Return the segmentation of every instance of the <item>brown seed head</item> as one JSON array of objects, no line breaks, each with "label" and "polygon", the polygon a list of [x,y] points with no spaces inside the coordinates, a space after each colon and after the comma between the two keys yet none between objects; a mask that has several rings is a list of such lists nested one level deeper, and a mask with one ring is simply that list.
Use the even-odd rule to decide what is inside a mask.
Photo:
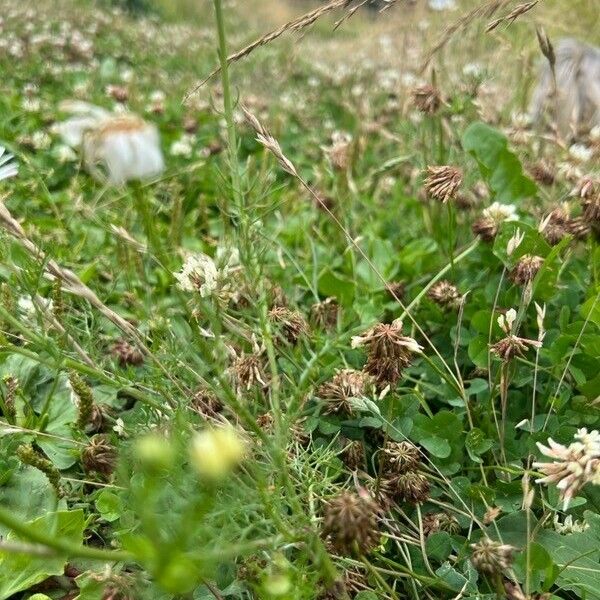
[{"label": "brown seed head", "polygon": [[115,448],[111,445],[107,436],[103,434],[99,434],[92,437],[89,443],[82,451],[81,458],[84,469],[87,473],[96,473],[105,476],[109,476],[113,471],[115,467],[117,459],[117,453]]},{"label": "brown seed head", "polygon": [[491,351],[503,360],[508,361],[517,356],[522,356],[531,347],[535,347],[537,348],[541,346],[540,342],[523,338],[513,335],[509,335],[491,346]]},{"label": "brown seed head", "polygon": [[262,356],[257,353],[247,355],[243,353],[235,359],[230,370],[234,383],[236,389],[239,394],[254,387],[258,387],[263,389],[268,386],[268,379],[265,373],[265,362]]},{"label": "brown seed head", "polygon": [[374,391],[373,381],[370,375],[364,372],[351,369],[337,370],[332,379],[322,384],[317,391],[317,396],[325,402],[324,412],[328,414],[340,413],[350,415],[354,413],[353,399],[372,395]]},{"label": "brown seed head", "polygon": [[214,418],[224,409],[223,404],[215,394],[210,390],[204,387],[197,388],[192,397],[190,403],[193,410],[206,418]]},{"label": "brown seed head", "polygon": [[456,308],[459,306],[461,299],[461,295],[457,288],[453,284],[446,280],[442,280],[433,285],[430,289],[427,295],[434,302],[442,307],[447,309]]},{"label": "brown seed head", "polygon": [[510,277],[515,284],[520,285],[525,285],[531,282],[535,277],[544,263],[544,259],[542,257],[531,255],[523,255],[518,261],[510,273]]},{"label": "brown seed head", "polygon": [[275,306],[269,312],[269,319],[278,329],[281,335],[291,344],[295,344],[301,336],[306,336],[309,332],[309,328],[304,316],[300,313],[281,306]]},{"label": "brown seed head", "polygon": [[330,500],[325,510],[322,533],[324,537],[328,537],[334,549],[344,555],[366,554],[376,547],[379,541],[380,535],[378,527],[378,522],[381,510],[378,504],[371,498],[366,490],[362,490],[358,493],[343,492],[338,496]]},{"label": "brown seed head", "polygon": [[427,177],[425,181],[425,188],[428,194],[435,199],[445,203],[455,198],[462,183],[463,179],[463,174],[461,170],[452,166],[444,165],[446,166],[427,166]]},{"label": "brown seed head", "polygon": [[412,102],[416,109],[425,114],[430,115],[435,114],[439,109],[442,102],[441,95],[438,89],[431,85],[426,84],[415,88],[412,92]]},{"label": "brown seed head", "polygon": [[509,568],[512,563],[513,557],[514,547],[486,538],[484,538],[475,544],[471,544],[472,551],[471,561],[476,570],[482,573],[493,574],[499,574],[505,569]]},{"label": "brown seed head", "polygon": [[542,160],[536,163],[530,167],[529,171],[534,180],[538,183],[542,185],[550,186],[554,183],[556,178],[554,170],[550,167],[548,163]]},{"label": "brown seed head", "polygon": [[487,216],[482,216],[472,224],[472,232],[486,242],[490,242],[494,240],[498,232],[499,226],[495,219]]},{"label": "brown seed head", "polygon": [[414,504],[419,504],[425,502],[429,497],[430,489],[430,485],[429,481],[425,475],[417,471],[407,471],[397,476],[392,479],[392,483],[394,490],[394,496],[400,500]]},{"label": "brown seed head", "polygon": [[311,306],[310,312],[311,320],[317,327],[328,330],[336,327],[338,319],[339,309],[339,305],[336,299],[332,297],[330,297],[322,301],[316,303]]},{"label": "brown seed head", "polygon": [[391,475],[401,473],[405,471],[414,470],[421,464],[421,456],[418,448],[408,441],[396,442],[388,440],[382,450],[381,457],[386,474]]},{"label": "brown seed head", "polygon": [[144,356],[141,351],[124,339],[120,339],[112,346],[112,353],[122,367],[130,365],[133,366],[140,366],[144,361]]}]

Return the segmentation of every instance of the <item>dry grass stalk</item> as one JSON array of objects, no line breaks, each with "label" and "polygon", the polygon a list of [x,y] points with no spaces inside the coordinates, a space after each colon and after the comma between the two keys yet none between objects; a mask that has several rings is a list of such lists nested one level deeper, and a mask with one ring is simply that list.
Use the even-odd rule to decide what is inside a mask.
[{"label": "dry grass stalk", "polygon": [[490,18],[499,10],[508,4],[511,0],[492,0],[476,7],[461,17],[447,28],[440,37],[431,50],[430,50],[421,66],[420,71],[423,72],[428,66],[433,58],[453,37],[456,33],[465,29],[475,21],[480,18]]},{"label": "dry grass stalk", "polygon": [[95,293],[80,280],[75,273],[58,265],[53,259],[47,259],[43,251],[27,237],[23,229],[3,203],[0,203],[0,225],[26,249],[31,255],[44,260],[46,273],[53,279],[60,279],[64,290],[86,300],[119,328],[135,340],[139,340],[141,348],[143,344],[136,330],[131,324],[109,308],[97,297]]},{"label": "dry grass stalk", "polygon": [[[260,47],[266,45],[282,36],[289,31],[294,32],[299,31],[311,25],[324,15],[339,8],[344,8],[350,5],[353,0],[331,0],[330,2],[283,24],[282,26],[260,37],[227,58],[227,63],[236,62],[247,56]],[[184,97],[184,103],[208,81],[221,72],[221,68],[217,67],[191,91]]]},{"label": "dry grass stalk", "polygon": [[501,24],[505,22],[510,25],[520,16],[530,11],[533,7],[537,5],[539,0],[534,0],[534,1],[518,5],[509,13],[501,17],[490,22],[487,26],[485,31],[490,32],[494,30]]}]

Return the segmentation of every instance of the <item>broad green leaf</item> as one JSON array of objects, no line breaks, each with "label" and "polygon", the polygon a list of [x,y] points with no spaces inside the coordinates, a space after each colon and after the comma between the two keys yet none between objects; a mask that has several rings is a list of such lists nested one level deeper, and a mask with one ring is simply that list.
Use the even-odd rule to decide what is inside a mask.
[{"label": "broad green leaf", "polygon": [[[24,554],[0,552],[0,600],[4,600],[21,591],[25,590],[49,577],[62,575],[66,559],[62,557],[36,557]],[[80,545],[83,539],[84,515],[82,510],[64,511],[54,513],[49,513],[29,523],[33,528],[46,535],[52,532],[56,538],[71,542],[75,545]],[[7,536],[8,541],[19,539],[12,533]]]},{"label": "broad green leaf", "polygon": [[501,132],[481,122],[475,122],[468,127],[463,135],[462,142],[464,149],[476,159],[482,175],[486,180],[497,201],[502,202],[514,203],[526,198],[536,196],[537,188],[534,182],[524,175],[522,166],[518,158],[508,147],[507,139]]}]

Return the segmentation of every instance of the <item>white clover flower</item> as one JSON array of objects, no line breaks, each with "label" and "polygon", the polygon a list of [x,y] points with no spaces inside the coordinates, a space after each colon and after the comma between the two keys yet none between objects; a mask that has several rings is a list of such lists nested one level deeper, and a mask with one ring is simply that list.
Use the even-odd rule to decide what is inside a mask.
[{"label": "white clover flower", "polygon": [[12,160],[14,155],[9,154],[5,154],[6,150],[4,147],[0,146],[0,181],[12,177],[16,176],[18,172],[18,167],[16,162]]},{"label": "white clover flower", "polygon": [[193,138],[185,133],[177,140],[172,143],[170,147],[170,154],[173,156],[182,156],[186,158],[190,158],[192,154],[193,150]]},{"label": "white clover flower", "polygon": [[174,275],[177,280],[181,289],[185,291],[198,291],[201,297],[208,297],[218,288],[218,282],[219,272],[212,258],[205,254],[200,253],[188,256],[184,263],[180,272]]},{"label": "white clover flower", "polygon": [[35,150],[44,150],[49,148],[52,142],[51,137],[44,131],[37,131],[32,134],[31,139],[31,144]]},{"label": "white clover flower", "polygon": [[502,204],[498,202],[495,202],[481,212],[485,218],[491,219],[498,225],[506,221],[513,221],[518,220],[518,216],[516,206],[509,204]]},{"label": "white clover flower", "polygon": [[65,144],[60,144],[54,148],[53,153],[56,157],[59,163],[64,164],[69,162],[73,162],[77,160],[77,155],[75,151],[69,146]]},{"label": "white clover flower", "polygon": [[555,514],[553,521],[554,528],[556,532],[560,534],[583,533],[589,528],[589,524],[584,521],[574,521],[572,515],[567,515],[562,523],[560,521],[559,515]]},{"label": "white clover flower", "polygon": [[589,162],[593,157],[594,153],[593,149],[583,144],[577,143],[569,146],[569,156],[573,159],[579,162]]},{"label": "white clover flower", "polygon": [[549,438],[547,447],[537,442],[538,448],[543,455],[553,459],[553,462],[534,462],[532,466],[538,470],[545,476],[537,480],[537,483],[552,484],[556,485],[565,511],[572,499],[586,483],[600,484],[600,433],[595,430],[588,433],[587,429],[581,428],[575,436],[575,441],[567,447]]}]

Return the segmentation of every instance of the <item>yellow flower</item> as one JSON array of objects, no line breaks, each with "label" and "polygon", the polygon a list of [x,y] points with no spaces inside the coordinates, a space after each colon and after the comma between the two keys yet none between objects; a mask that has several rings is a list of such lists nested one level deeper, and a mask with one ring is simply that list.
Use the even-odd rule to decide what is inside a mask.
[{"label": "yellow flower", "polygon": [[192,464],[200,475],[213,479],[222,478],[241,462],[245,455],[246,445],[244,441],[232,427],[225,427],[221,428],[210,428],[196,434],[191,443],[190,453]]}]

